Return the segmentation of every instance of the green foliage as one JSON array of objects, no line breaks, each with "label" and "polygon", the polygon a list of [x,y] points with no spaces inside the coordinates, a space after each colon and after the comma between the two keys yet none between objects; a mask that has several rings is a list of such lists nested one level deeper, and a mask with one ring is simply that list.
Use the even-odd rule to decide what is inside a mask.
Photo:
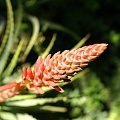
[{"label": "green foliage", "polygon": [[[26,94],[16,96],[12,98],[7,99],[7,101],[3,103],[0,103],[0,120],[55,120],[53,119],[63,120],[119,120],[120,116],[120,62],[119,64],[120,58],[119,52],[120,42],[120,33],[119,29],[120,19],[117,13],[119,10],[119,1],[101,1],[89,0],[83,1],[77,0],[75,1],[71,0],[67,1],[61,0],[21,0],[13,1],[8,0],[4,1],[0,1],[0,8],[1,12],[0,17],[0,85],[12,82],[21,80],[21,68],[28,65],[33,66],[38,56],[40,55],[44,58],[50,53],[54,53],[60,50],[75,48],[79,48],[85,44],[91,44],[96,43],[105,42],[109,43],[109,47],[107,52],[102,56],[95,61],[94,63],[90,64],[89,68],[84,70],[71,79],[71,83],[59,84],[64,88],[65,92],[61,94],[51,90],[47,88],[43,88],[45,91],[45,95],[41,95],[34,93],[29,93],[26,90]],[[5,22],[5,13],[7,13]],[[110,10],[112,11],[110,14]]]},{"label": "green foliage", "polygon": [[[7,20],[7,26],[3,40],[0,49],[1,47],[0,52],[1,56],[0,61],[1,65],[0,70],[0,75],[1,75],[7,63],[8,58],[10,54],[10,49],[11,49],[14,42],[13,36],[14,28],[14,23],[13,14],[12,7],[10,1],[11,0],[6,0],[6,4],[8,9],[7,8],[8,16],[7,14],[8,20],[7,18],[8,22]],[[8,38],[8,42],[7,40]],[[6,43],[6,47],[5,45]]]}]

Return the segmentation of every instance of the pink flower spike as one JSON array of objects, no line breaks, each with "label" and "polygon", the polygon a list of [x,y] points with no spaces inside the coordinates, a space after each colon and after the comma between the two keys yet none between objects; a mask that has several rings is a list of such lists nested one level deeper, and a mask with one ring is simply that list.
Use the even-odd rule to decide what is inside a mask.
[{"label": "pink flower spike", "polygon": [[22,81],[18,82],[20,83],[14,82],[1,86],[0,87],[0,102],[6,101],[4,100],[7,98],[12,97],[16,95],[21,93],[23,90],[27,89],[30,91],[36,90],[38,93],[43,94],[44,94],[44,89],[43,91],[42,87],[48,87],[54,89],[59,92],[64,92],[64,91],[60,86],[59,88],[58,83],[63,82],[69,82],[71,77],[72,77],[77,73],[81,71],[82,69],[83,68],[87,66],[89,62],[93,61],[95,59],[104,52],[105,49],[107,48],[108,44],[102,43],[100,44],[95,44],[82,47],[71,50],[66,50],[61,53],[59,52],[55,53],[52,57],[51,54],[48,55],[45,60],[41,59],[43,58],[39,56],[34,66],[34,68],[32,71],[30,67],[26,68],[23,68],[22,71]]}]

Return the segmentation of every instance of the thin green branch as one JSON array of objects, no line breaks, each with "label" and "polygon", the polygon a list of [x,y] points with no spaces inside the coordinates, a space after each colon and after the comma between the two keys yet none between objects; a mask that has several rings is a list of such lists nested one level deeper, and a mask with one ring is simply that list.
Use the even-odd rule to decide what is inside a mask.
[{"label": "thin green branch", "polygon": [[14,55],[12,59],[11,60],[11,61],[3,74],[5,76],[9,76],[12,72],[16,65],[17,64],[18,58],[22,49],[22,47],[24,42],[24,38],[22,39],[21,40]]},{"label": "thin green branch", "polygon": [[[14,42],[13,36],[14,28],[14,20],[12,6],[10,0],[6,0],[7,8],[8,15],[7,16],[9,23],[9,28],[10,26],[9,31],[9,32],[8,34],[7,32],[8,39],[7,43],[4,50],[3,50],[0,60],[0,65],[1,63],[0,68],[0,75],[2,73],[5,67],[10,54],[11,49]],[[9,34],[9,37],[8,35]]]},{"label": "thin green branch", "polygon": [[44,60],[45,58],[49,53],[53,46],[56,39],[56,34],[53,34],[53,36],[48,46],[42,55],[41,55]]},{"label": "thin green branch", "polygon": [[22,1],[18,1],[18,9],[16,13],[16,18],[15,27],[14,38],[16,43],[18,41],[17,37],[18,37],[20,31],[20,27],[22,22],[23,14],[23,8],[21,2]]},{"label": "thin green branch", "polygon": [[39,33],[40,26],[39,21],[37,18],[29,15],[27,15],[27,18],[31,21],[33,28],[33,32],[29,43],[25,51],[24,56],[24,60],[25,60],[32,48],[34,44],[38,37]]},{"label": "thin green branch", "polygon": [[46,29],[50,28],[51,29],[58,30],[66,33],[76,40],[76,41],[80,40],[80,39],[79,35],[78,35],[69,29],[63,26],[56,23],[50,22],[51,21],[42,20],[42,23],[45,24],[45,29],[44,27],[43,32],[47,30]]},{"label": "thin green branch", "polygon": [[84,45],[87,40],[89,39],[90,35],[91,34],[88,34],[80,40],[73,48],[78,48]]},{"label": "thin green branch", "polygon": [[10,0],[6,0],[7,14],[7,23],[5,33],[3,37],[2,42],[0,48],[0,56],[1,54],[2,53],[4,48],[5,48],[6,43],[8,39],[11,28],[12,17],[13,15],[12,8],[12,4],[11,6]]}]

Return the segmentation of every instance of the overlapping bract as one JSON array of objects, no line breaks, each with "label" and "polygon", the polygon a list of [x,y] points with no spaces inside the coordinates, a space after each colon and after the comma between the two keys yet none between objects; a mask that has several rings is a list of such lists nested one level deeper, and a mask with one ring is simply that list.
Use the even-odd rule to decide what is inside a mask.
[{"label": "overlapping bract", "polygon": [[[40,93],[41,94],[45,93],[44,92],[42,88],[42,86],[49,87],[56,90],[60,92],[63,92],[63,90],[61,87],[57,86],[57,83],[67,81],[69,82],[71,77],[75,75],[77,72],[81,71],[83,67],[87,66],[89,62],[93,60],[101,54],[107,48],[107,44],[103,43],[99,44],[95,44],[76,49],[68,50],[63,51],[62,53],[58,52],[56,53],[51,57],[50,53],[46,58],[44,61],[40,56],[39,56],[32,71],[31,68],[23,68],[22,73],[22,81],[18,83],[15,84],[17,85],[12,87],[14,88],[9,88],[9,86],[8,85],[8,89],[4,89],[0,94],[0,98],[1,97],[4,99],[8,97],[10,97],[17,94],[22,90],[27,88],[28,90],[32,91],[36,91]],[[12,90],[14,94],[11,95],[7,94],[7,97],[4,97],[4,92],[7,90],[11,93]],[[1,87],[4,88],[4,86]],[[12,89],[15,88],[15,90]]]},{"label": "overlapping bract", "polygon": [[6,99],[14,96],[18,94],[20,94],[21,91],[24,90],[24,86],[20,86],[22,85],[20,83],[12,82],[13,83],[7,84],[5,85],[0,87],[0,102],[4,102],[5,100]]}]

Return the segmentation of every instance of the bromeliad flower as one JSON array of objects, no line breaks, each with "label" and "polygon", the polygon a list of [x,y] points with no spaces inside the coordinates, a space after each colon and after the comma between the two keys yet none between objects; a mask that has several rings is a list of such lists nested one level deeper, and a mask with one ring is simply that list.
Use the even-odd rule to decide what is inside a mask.
[{"label": "bromeliad flower", "polygon": [[89,62],[90,62],[96,58],[107,48],[107,44],[103,43],[99,44],[95,44],[76,49],[68,50],[63,51],[62,53],[58,52],[51,56],[51,54],[48,55],[44,61],[40,56],[39,56],[36,62],[33,71],[31,68],[27,67],[28,68],[23,68],[22,73],[22,81],[18,83],[10,84],[3,86],[0,87],[0,97],[1,101],[4,101],[6,98],[11,97],[17,94],[18,94],[25,89],[27,89],[30,91],[36,91],[40,93],[41,94],[45,93],[44,92],[42,88],[43,86],[45,87],[49,87],[56,90],[56,91],[63,92],[64,90],[56,84],[62,82],[69,82],[71,77],[72,77],[77,73],[81,71],[83,67],[87,66]]}]

